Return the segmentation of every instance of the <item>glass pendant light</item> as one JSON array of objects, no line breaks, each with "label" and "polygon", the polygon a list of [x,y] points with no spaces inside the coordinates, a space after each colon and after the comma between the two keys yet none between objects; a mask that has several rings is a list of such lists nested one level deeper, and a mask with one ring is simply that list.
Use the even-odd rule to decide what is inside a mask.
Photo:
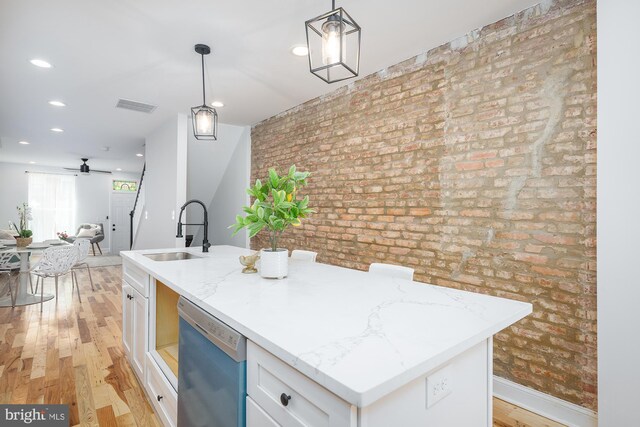
[{"label": "glass pendant light", "polygon": [[309,20],[305,22],[310,71],[315,75],[328,83],[335,82],[358,76],[359,70],[361,28],[343,8],[335,8],[335,0],[332,0],[332,10],[315,18]]},{"label": "glass pendant light", "polygon": [[346,39],[341,38],[341,34],[344,30],[344,26],[336,15],[331,15],[326,22],[322,24],[323,39],[322,42],[322,59],[323,65],[329,65],[336,64],[341,61],[341,49],[345,51],[345,57],[346,55]]},{"label": "glass pendant light", "polygon": [[207,55],[211,52],[209,46],[202,44],[197,44],[195,47],[195,51],[201,55],[202,73],[202,83],[203,103],[202,105],[191,108],[194,137],[199,140],[217,140],[218,115],[215,109],[206,105],[205,88],[204,59],[204,55]]}]

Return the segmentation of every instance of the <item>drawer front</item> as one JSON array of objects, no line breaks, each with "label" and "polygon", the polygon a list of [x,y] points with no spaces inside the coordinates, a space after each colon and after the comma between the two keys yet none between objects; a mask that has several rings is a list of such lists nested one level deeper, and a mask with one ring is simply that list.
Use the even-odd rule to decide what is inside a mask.
[{"label": "drawer front", "polygon": [[355,407],[335,395],[252,342],[248,341],[247,350],[247,369],[248,395],[279,424],[286,427],[300,427],[304,426],[321,427],[355,427],[357,423],[357,412]]},{"label": "drawer front", "polygon": [[247,396],[246,400],[247,422],[247,427],[280,427],[280,425],[274,420],[261,408],[249,397]]},{"label": "drawer front", "polygon": [[156,363],[147,352],[146,357],[146,372],[147,376],[146,383],[146,389],[153,404],[159,416],[162,420],[165,426],[174,427],[177,425],[177,394]]},{"label": "drawer front", "polygon": [[123,275],[124,280],[130,285],[137,290],[140,294],[146,298],[148,298],[149,292],[149,283],[150,277],[146,272],[129,262],[123,261],[122,267]]}]

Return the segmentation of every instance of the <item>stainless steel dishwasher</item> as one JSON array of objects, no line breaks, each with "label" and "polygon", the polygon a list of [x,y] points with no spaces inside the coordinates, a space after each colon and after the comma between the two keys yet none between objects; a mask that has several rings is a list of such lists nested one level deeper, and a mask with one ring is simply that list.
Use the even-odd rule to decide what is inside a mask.
[{"label": "stainless steel dishwasher", "polygon": [[178,300],[179,327],[178,408],[178,427],[244,427],[246,423],[245,411],[246,405],[246,338],[218,319],[183,297]]}]

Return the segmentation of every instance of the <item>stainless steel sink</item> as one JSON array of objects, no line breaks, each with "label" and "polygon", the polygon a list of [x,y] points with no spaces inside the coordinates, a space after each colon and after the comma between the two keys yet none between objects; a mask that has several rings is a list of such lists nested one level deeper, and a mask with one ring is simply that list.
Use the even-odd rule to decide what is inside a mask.
[{"label": "stainless steel sink", "polygon": [[198,256],[185,252],[168,252],[170,253],[165,253],[143,254],[143,255],[155,261],[169,261],[184,260],[202,258]]}]

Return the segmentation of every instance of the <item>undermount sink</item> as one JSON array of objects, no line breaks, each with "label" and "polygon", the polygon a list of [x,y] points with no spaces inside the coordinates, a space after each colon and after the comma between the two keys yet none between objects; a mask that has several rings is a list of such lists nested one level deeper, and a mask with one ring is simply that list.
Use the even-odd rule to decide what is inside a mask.
[{"label": "undermount sink", "polygon": [[187,252],[170,252],[166,253],[142,254],[154,261],[169,261],[184,260],[200,258],[202,257],[197,256]]}]

